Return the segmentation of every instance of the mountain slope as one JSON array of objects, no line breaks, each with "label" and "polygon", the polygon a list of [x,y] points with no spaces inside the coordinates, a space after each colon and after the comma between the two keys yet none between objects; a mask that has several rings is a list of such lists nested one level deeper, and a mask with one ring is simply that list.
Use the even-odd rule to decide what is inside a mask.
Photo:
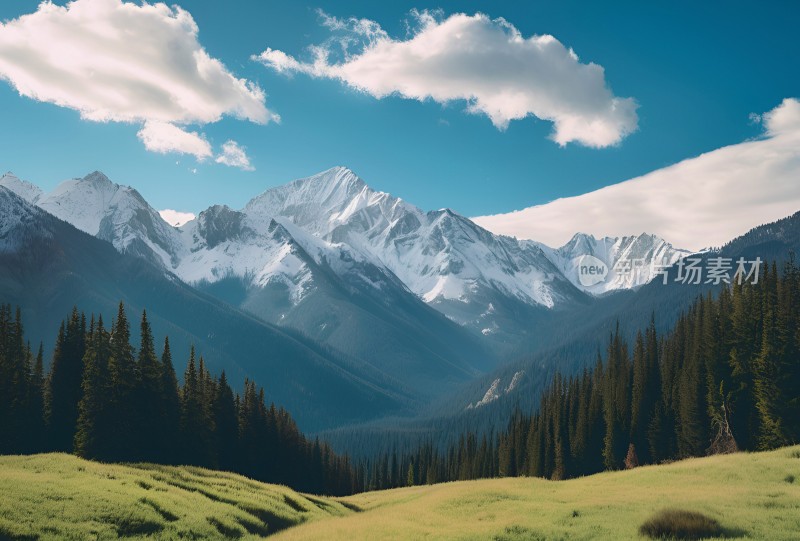
[{"label": "mountain slope", "polygon": [[[62,183],[51,193],[38,196],[35,201],[42,208],[90,234],[107,241],[123,253],[141,257],[176,275],[185,283],[205,291],[268,322],[294,329],[320,342],[375,365],[419,393],[439,392],[443,383],[464,381],[494,365],[495,356],[479,343],[478,338],[443,317],[414,297],[394,275],[345,245],[316,238],[286,222],[280,223],[267,216],[254,216],[222,206],[211,207],[180,229],[169,226],[135,190],[112,183],[104,174],[98,172]],[[12,189],[22,184],[9,182]]]},{"label": "mountain slope", "polygon": [[80,230],[109,242],[122,252],[143,257],[154,263],[163,264],[169,269],[169,263],[180,255],[181,245],[178,232],[166,223],[154,209],[132,188],[113,183],[103,173],[96,171],[82,178],[65,181],[49,193],[40,195],[35,201],[38,206],[57,217],[70,223]]},{"label": "mountain slope", "polygon": [[[506,418],[516,408],[530,409],[537,407],[541,390],[551,383],[556,372],[568,375],[594,364],[598,352],[607,348],[610,333],[619,325],[624,337],[631,343],[637,331],[645,329],[653,317],[658,332],[662,333],[672,328],[680,315],[698,296],[717,293],[724,284],[703,283],[695,284],[676,282],[677,268],[671,267],[666,285],[660,279],[649,283],[634,291],[626,291],[593,299],[580,310],[555,314],[542,324],[540,339],[523,342],[503,366],[463,386],[456,392],[430,406],[430,410],[454,423],[453,418],[460,418],[457,422],[477,430],[479,426],[487,429],[500,419]],[[729,258],[733,263],[741,257],[750,262],[760,257],[764,264],[776,260],[779,267],[795,253],[800,253],[800,211],[791,216],[773,223],[760,226],[726,244],[721,249],[694,256],[701,259],[700,267],[707,268],[709,258]],[[496,379],[505,384],[520,372],[524,372],[513,392],[478,410],[466,411],[467,406],[482,399]]]},{"label": "mountain slope", "polygon": [[30,203],[35,204],[40,197],[42,196],[43,192],[39,187],[27,181],[20,179],[10,172],[8,172],[0,177],[0,185],[15,193]]},{"label": "mountain slope", "polygon": [[[373,190],[349,169],[337,167],[272,189],[252,199],[241,211],[215,205],[179,229],[168,226],[134,189],[114,184],[99,172],[64,183],[49,194],[36,193],[35,188],[9,176],[6,185],[43,208],[87,232],[112,243],[118,250],[155,261],[184,280],[271,322],[293,328],[357,356],[375,353],[380,342],[359,339],[371,328],[401,349],[395,360],[421,357],[420,363],[452,365],[468,373],[490,367],[497,356],[514,349],[518,343],[541,336],[537,328],[555,312],[581,307],[591,300],[587,296],[636,287],[653,278],[652,262],[673,261],[686,253],[651,235],[599,240],[580,234],[564,247],[553,249],[535,242],[494,235],[448,209],[428,213],[386,193]],[[611,269],[622,260],[637,259],[636,277],[611,278],[589,288],[579,283],[576,268],[585,255],[596,255]],[[456,323],[450,326],[410,297],[415,297]],[[327,312],[327,316],[311,313],[307,306]]]},{"label": "mountain slope", "polygon": [[27,336],[53,340],[60,321],[75,304],[85,311],[113,316],[120,300],[124,300],[134,321],[145,307],[157,336],[170,335],[177,368],[182,371],[190,344],[195,344],[215,371],[226,370],[232,383],[240,384],[244,377],[251,377],[265,387],[268,398],[286,407],[304,430],[314,430],[408,410],[419,393],[409,390],[372,364],[336,353],[298,335],[291,335],[196,290],[142,258],[119,253],[109,244],[84,233],[33,206],[6,189],[0,187],[0,300],[22,306],[25,320],[29,322]]},{"label": "mountain slope", "polygon": [[514,337],[525,333],[526,319],[535,318],[536,312],[564,303],[580,300],[582,296],[552,263],[538,245],[493,235],[450,210],[426,212],[388,194],[374,191],[351,171],[341,166],[322,173],[269,190],[250,201],[245,208],[247,214],[266,217],[282,216],[300,228],[327,241],[346,244],[381,266],[385,266],[419,297],[454,321],[484,335],[503,334],[501,340],[512,341]]}]

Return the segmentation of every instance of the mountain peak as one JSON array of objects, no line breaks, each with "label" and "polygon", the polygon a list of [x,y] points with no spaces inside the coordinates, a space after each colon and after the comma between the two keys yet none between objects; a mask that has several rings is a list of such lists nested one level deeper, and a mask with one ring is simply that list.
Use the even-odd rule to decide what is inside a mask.
[{"label": "mountain peak", "polygon": [[41,196],[43,192],[38,186],[19,178],[11,172],[6,172],[0,179],[0,186],[4,187],[30,203],[35,203]]},{"label": "mountain peak", "polygon": [[298,183],[320,182],[329,185],[333,185],[338,187],[363,189],[367,184],[350,169],[344,166],[336,166],[307,178],[294,181]]},{"label": "mountain peak", "polygon": [[337,166],[311,176],[295,180],[287,184],[269,189],[251,200],[245,207],[245,212],[254,216],[270,217],[287,213],[304,223],[318,220],[324,216],[329,217],[338,216],[348,208],[352,212],[377,193],[372,190],[351,170],[345,167]]},{"label": "mountain peak", "polygon": [[95,184],[100,185],[109,185],[114,183],[104,174],[100,171],[96,170],[79,180],[81,182],[86,182]]}]

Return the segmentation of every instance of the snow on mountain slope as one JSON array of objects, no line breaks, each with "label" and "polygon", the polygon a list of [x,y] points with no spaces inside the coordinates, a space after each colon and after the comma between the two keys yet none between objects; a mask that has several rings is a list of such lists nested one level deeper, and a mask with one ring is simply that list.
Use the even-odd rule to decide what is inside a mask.
[{"label": "snow on mountain slope", "polygon": [[157,263],[164,263],[167,268],[180,256],[182,246],[179,233],[165,222],[135,189],[113,183],[102,173],[96,171],[83,178],[65,181],[49,193],[39,196],[36,202],[41,208],[87,233],[112,243],[119,251],[138,255],[148,258]]},{"label": "snow on mountain slope", "polygon": [[[491,297],[495,295],[514,299],[528,305],[552,307],[559,301],[575,296],[571,285],[554,266],[539,246],[493,235],[467,219],[447,209],[427,213],[389,194],[372,190],[349,169],[337,167],[322,173],[269,190],[250,201],[244,210],[251,215],[284,217],[300,228],[331,242],[341,242],[354,248],[378,264],[386,266],[414,293],[462,324],[472,323],[488,312]],[[453,302],[476,305],[470,310],[445,308]]]},{"label": "snow on mountain slope", "polygon": [[39,187],[27,181],[20,179],[10,172],[3,175],[0,179],[0,186],[4,187],[31,203],[35,204],[43,192]]},{"label": "snow on mountain slope", "polygon": [[[497,340],[508,340],[530,327],[532,315],[580,299],[584,293],[596,295],[643,284],[653,279],[653,263],[672,263],[686,253],[651,235],[597,239],[579,233],[563,247],[555,249],[530,241],[495,235],[449,209],[427,212],[389,194],[373,190],[348,168],[338,167],[267,190],[239,211],[215,205],[178,229],[171,226],[133,189],[115,184],[100,172],[62,183],[49,195],[7,173],[0,184],[84,231],[110,242],[119,250],[150,258],[189,284],[214,284],[232,277],[247,287],[278,289],[290,306],[297,306],[318,286],[314,273],[330,273],[353,291],[408,291],[459,324]],[[611,269],[624,260],[641,262],[631,274],[613,273],[602,283],[586,287],[578,279],[577,269],[583,255],[595,256]]]},{"label": "snow on mountain slope", "polygon": [[271,221],[263,230],[259,230],[249,221],[247,216],[226,206],[214,206],[200,213],[198,217],[181,227],[181,239],[185,247],[184,254],[171,269],[184,281],[191,284],[212,283],[225,278],[234,277],[246,279],[254,286],[265,287],[271,283],[280,283],[287,287],[293,303],[298,303],[311,285],[312,279],[310,272],[298,253],[298,247],[291,235],[277,222]]},{"label": "snow on mountain slope", "polygon": [[0,253],[11,251],[15,250],[24,239],[19,237],[18,231],[26,224],[34,223],[44,213],[37,208],[32,206],[23,198],[10,189],[4,183],[0,185]]},{"label": "snow on mountain slope", "polygon": [[501,378],[495,378],[481,399],[477,402],[468,404],[466,408],[468,410],[479,408],[487,405],[498,400],[504,395],[508,395],[514,391],[525,374],[525,371],[516,371],[513,375],[507,387],[503,388],[501,386]]},{"label": "snow on mountain slope", "polygon": [[[598,239],[591,235],[577,233],[565,246],[555,249],[539,244],[551,260],[576,287],[594,295],[598,295],[617,290],[634,288],[648,283],[657,277],[659,268],[670,266],[682,258],[691,255],[689,251],[674,248],[671,244],[656,236],[643,233],[639,235],[614,238],[608,237]],[[593,256],[603,262],[608,270],[608,274],[604,280],[596,284],[586,286],[579,281],[579,267],[585,255]]]}]

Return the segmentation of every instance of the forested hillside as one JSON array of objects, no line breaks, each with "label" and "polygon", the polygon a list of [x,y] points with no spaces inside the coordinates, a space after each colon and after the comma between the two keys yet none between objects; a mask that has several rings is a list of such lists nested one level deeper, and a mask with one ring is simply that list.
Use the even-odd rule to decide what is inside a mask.
[{"label": "forested hillside", "polygon": [[630,345],[617,329],[609,338],[604,357],[598,353],[594,368],[574,377],[556,376],[535,413],[516,412],[507,429],[496,438],[467,434],[443,454],[432,445],[424,445],[413,453],[386,455],[367,464],[366,486],[376,488],[488,477],[526,475],[559,479],[683,458],[745,450],[767,450],[800,442],[800,271],[792,259],[779,271],[774,263],[755,284],[734,284],[723,289],[716,299],[710,294],[699,298],[666,336],[660,337],[652,320]]},{"label": "forested hillside", "polygon": [[106,462],[149,462],[194,465],[238,472],[260,480],[288,485],[303,491],[333,494],[351,494],[359,485],[347,458],[335,455],[326,444],[305,439],[286,410],[268,404],[263,390],[252,381],[245,381],[243,395],[234,394],[224,371],[214,378],[202,358],[196,359],[192,348],[181,386],[176,379],[168,337],[159,356],[145,311],[142,315],[139,348],[131,346],[130,327],[122,302],[109,330],[101,316],[88,318],[76,309],[61,325],[49,371],[45,375],[42,346],[35,355],[25,339],[21,311],[7,305],[0,307],[0,454],[9,454],[60,451]]}]

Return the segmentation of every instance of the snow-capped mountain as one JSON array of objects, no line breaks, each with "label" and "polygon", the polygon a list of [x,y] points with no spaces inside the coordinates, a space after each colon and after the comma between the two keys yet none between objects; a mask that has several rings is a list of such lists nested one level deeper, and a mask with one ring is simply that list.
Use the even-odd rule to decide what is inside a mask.
[{"label": "snow-capped mountain", "polygon": [[169,336],[176,370],[183,373],[191,345],[204,357],[210,370],[218,373],[224,370],[232,383],[238,386],[247,376],[262,384],[271,400],[288,408],[305,430],[322,430],[350,422],[358,423],[386,415],[405,415],[422,394],[409,384],[393,379],[370,362],[341,354],[295,332],[276,327],[188,286],[143,258],[121,253],[108,242],[89,235],[37,207],[0,185],[0,300],[22,308],[27,335],[44,341],[45,350],[51,351],[61,319],[77,306],[88,314],[103,314],[110,320],[123,299],[131,321],[135,321],[145,308],[156,337]]},{"label": "snow-capped mountain", "polygon": [[[598,295],[622,289],[632,289],[648,283],[658,276],[659,270],[666,268],[691,253],[685,250],[677,249],[664,240],[654,235],[644,233],[632,236],[595,238],[591,235],[578,233],[566,244],[558,249],[554,249],[540,245],[550,259],[576,287],[594,295]],[[602,262],[606,267],[608,275],[596,284],[586,285],[580,281],[579,274],[581,265],[586,263],[586,256],[592,256]]]},{"label": "snow-capped mountain", "polygon": [[328,242],[342,243],[353,248],[378,265],[388,269],[419,297],[458,323],[489,335],[507,327],[521,309],[548,308],[575,298],[579,293],[554,265],[538,245],[492,234],[449,209],[426,212],[386,193],[373,190],[349,169],[337,167],[316,175],[268,190],[248,203],[244,211],[253,216],[280,217],[289,220],[296,226]]},{"label": "snow-capped mountain", "polygon": [[51,214],[71,224],[82,231],[112,243],[119,251],[144,257],[156,263],[163,263],[169,269],[181,252],[181,241],[178,232],[166,223],[135,189],[113,183],[103,173],[96,171],[84,177],[72,179],[62,183],[49,193],[44,193],[37,187],[8,174],[0,180],[0,184]]},{"label": "snow-capped mountain", "polygon": [[20,179],[10,172],[8,172],[0,177],[0,186],[4,187],[21,197],[28,202],[35,204],[43,192],[39,187],[27,181]]},{"label": "snow-capped mountain", "polygon": [[[387,304],[387,299],[413,296],[468,330],[502,343],[512,343],[518,336],[528,333],[537,317],[545,317],[548,310],[585,300],[585,294],[598,295],[620,289],[629,289],[652,280],[656,264],[670,264],[687,253],[652,235],[598,239],[578,233],[566,246],[555,249],[533,242],[493,234],[449,209],[427,212],[389,194],[374,190],[348,168],[339,167],[265,191],[239,210],[217,205],[200,213],[197,218],[178,228],[168,225],[135,189],[115,184],[100,172],[65,182],[46,195],[35,186],[8,174],[0,179],[0,184],[84,231],[112,243],[120,251],[139,255],[156,262],[185,282],[247,306],[250,311],[277,324],[292,322],[302,331],[318,338],[330,335],[334,321],[297,315],[312,306],[323,306],[320,299],[338,303]],[[578,281],[578,266],[584,256],[594,256],[611,270],[607,279],[589,287]],[[632,261],[636,268],[626,274],[615,270],[623,262]],[[418,317],[418,308],[408,307]]]}]

